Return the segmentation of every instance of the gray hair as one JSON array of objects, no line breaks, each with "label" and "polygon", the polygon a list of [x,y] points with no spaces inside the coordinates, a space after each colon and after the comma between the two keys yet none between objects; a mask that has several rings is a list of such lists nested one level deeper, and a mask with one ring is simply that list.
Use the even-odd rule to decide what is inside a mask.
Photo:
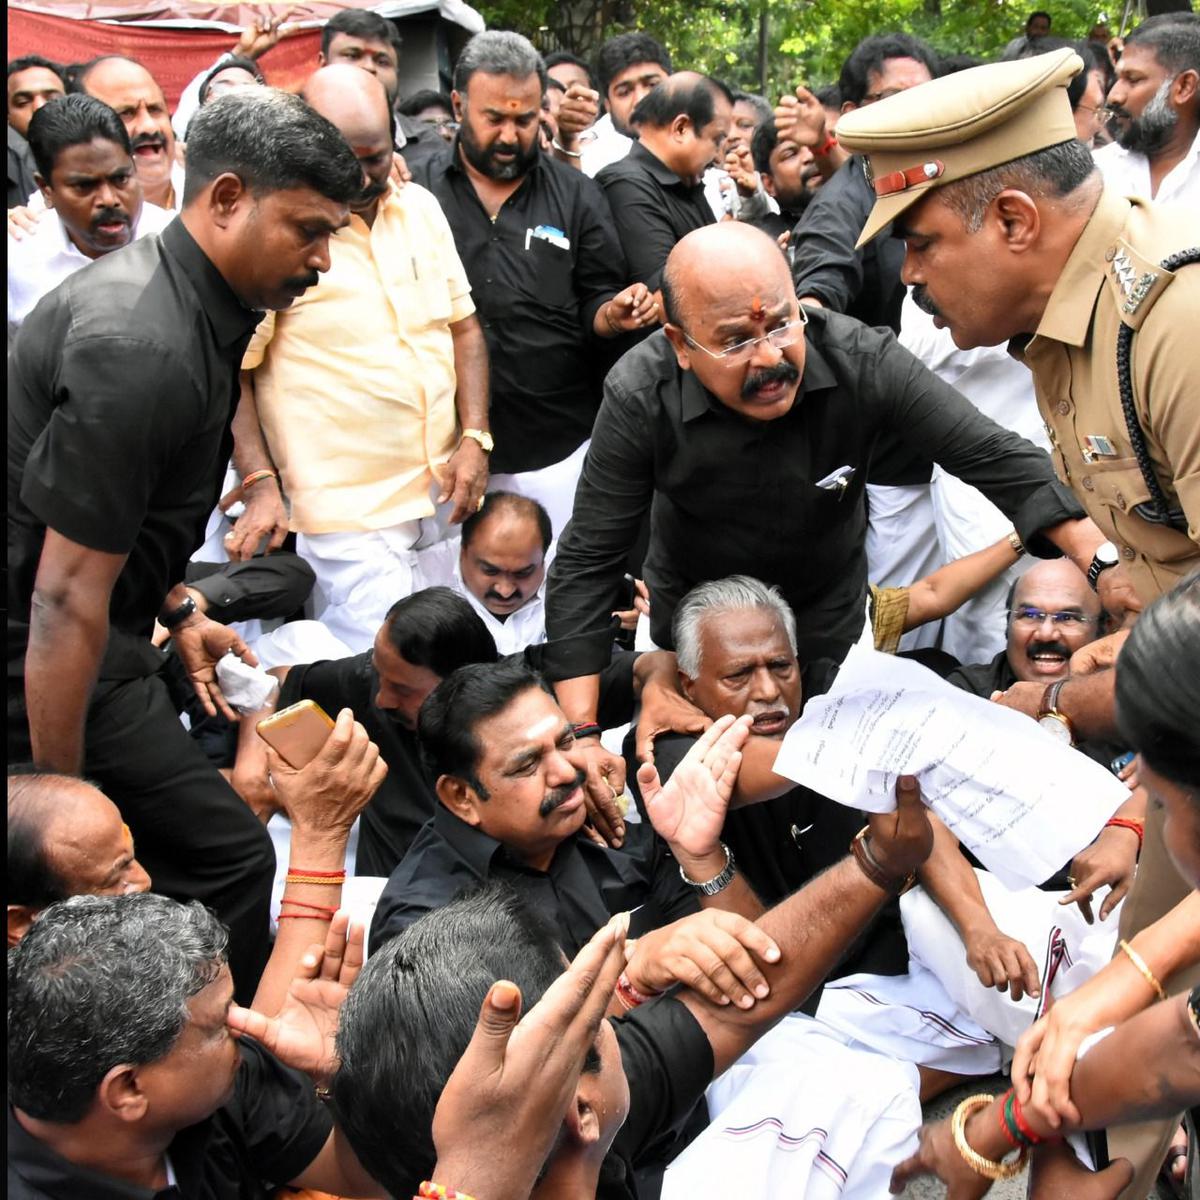
[{"label": "gray hair", "polygon": [[464,94],[471,76],[478,71],[491,75],[507,75],[523,80],[536,72],[542,89],[545,93],[548,78],[543,59],[531,42],[520,34],[506,31],[485,31],[474,36],[467,44],[456,62],[453,83],[455,90]]},{"label": "gray hair", "polygon": [[778,589],[747,575],[734,575],[724,579],[706,582],[692,589],[681,601],[675,612],[672,623],[672,633],[679,670],[691,679],[698,678],[701,666],[701,637],[705,620],[714,614],[757,609],[774,613],[784,628],[792,654],[797,653],[796,623],[792,610]]},{"label": "gray hair", "polygon": [[148,893],[135,895],[75,897],[47,908],[8,956],[8,1101],[36,1119],[68,1124],[79,1122],[93,1102],[98,1084],[115,1065],[155,1063],[169,1052],[190,1019],[187,1001],[215,979],[226,960],[227,932],[214,915],[196,901],[187,905]]},{"label": "gray hair", "polygon": [[238,176],[254,194],[306,187],[331,200],[345,205],[362,194],[363,172],[353,152],[337,128],[297,96],[270,87],[233,90],[199,109],[188,125],[186,168],[183,202],[186,207],[215,179],[228,172]]},{"label": "gray hair", "polygon": [[945,185],[939,192],[945,204],[961,218],[968,232],[975,233],[981,229],[988,207],[1001,192],[1014,187],[1037,199],[1060,199],[1074,193],[1098,172],[1089,150],[1078,139],[1071,139]]}]

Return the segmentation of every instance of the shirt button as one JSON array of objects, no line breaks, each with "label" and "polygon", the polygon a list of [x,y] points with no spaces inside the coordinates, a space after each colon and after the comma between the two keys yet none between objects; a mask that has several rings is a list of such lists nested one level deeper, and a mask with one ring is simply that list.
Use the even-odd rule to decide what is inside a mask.
[{"label": "shirt button", "polygon": [[1105,261],[1111,263],[1115,257],[1116,253],[1115,248],[1110,248],[1105,255]]},{"label": "shirt button", "polygon": [[1128,546],[1122,547],[1122,557],[1128,560],[1133,560],[1135,556],[1134,550]]},{"label": "shirt button", "polygon": [[1084,476],[1081,481],[1082,485],[1086,490],[1090,491],[1094,490],[1094,485],[1091,476]]},{"label": "shirt button", "polygon": [[1064,399],[1057,404],[1056,409],[1059,415],[1065,416],[1069,414],[1071,410],[1071,406],[1070,402]]}]

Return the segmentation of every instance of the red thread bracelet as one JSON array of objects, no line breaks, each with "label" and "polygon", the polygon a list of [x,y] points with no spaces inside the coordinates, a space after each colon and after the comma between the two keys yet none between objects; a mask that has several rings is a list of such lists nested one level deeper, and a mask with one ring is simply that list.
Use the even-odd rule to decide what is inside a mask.
[{"label": "red thread bracelet", "polygon": [[280,912],[278,919],[281,921],[285,919],[312,919],[331,922],[333,918],[329,916],[323,916],[318,914],[304,913],[296,913]]},{"label": "red thread bracelet", "polygon": [[1139,857],[1143,846],[1144,834],[1144,822],[1133,819],[1114,817],[1105,822],[1105,827],[1112,827],[1129,829],[1135,833],[1138,839],[1138,853]]},{"label": "red thread bracelet", "polygon": [[281,905],[290,905],[311,910],[328,915],[331,919],[337,913],[337,908],[332,906],[318,905],[293,899],[286,896],[281,899]]}]

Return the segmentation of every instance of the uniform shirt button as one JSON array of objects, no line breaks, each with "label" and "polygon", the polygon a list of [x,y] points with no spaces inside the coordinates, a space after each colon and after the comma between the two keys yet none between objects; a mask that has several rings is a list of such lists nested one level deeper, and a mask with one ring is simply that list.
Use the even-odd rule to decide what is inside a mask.
[{"label": "uniform shirt button", "polygon": [[1056,407],[1059,415],[1065,416],[1069,414],[1071,410],[1070,402],[1064,399],[1060,401]]},{"label": "uniform shirt button", "polygon": [[1081,482],[1084,489],[1090,491],[1094,490],[1094,484],[1090,476],[1086,476],[1082,478]]},{"label": "uniform shirt button", "polygon": [[1116,253],[1115,248],[1109,248],[1105,254],[1105,262],[1111,263],[1115,257]]}]

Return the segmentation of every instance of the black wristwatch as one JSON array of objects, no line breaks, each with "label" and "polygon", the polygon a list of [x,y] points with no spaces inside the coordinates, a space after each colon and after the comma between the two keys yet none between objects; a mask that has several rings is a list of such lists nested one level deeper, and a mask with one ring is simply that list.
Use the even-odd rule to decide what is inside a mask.
[{"label": "black wristwatch", "polygon": [[1086,573],[1087,580],[1093,591],[1098,591],[1098,581],[1102,572],[1118,564],[1120,557],[1120,551],[1114,543],[1107,541],[1101,544],[1096,551]]},{"label": "black wristwatch", "polygon": [[193,597],[189,595],[179,606],[164,616],[160,617],[160,622],[167,631],[172,631],[199,610]]}]

